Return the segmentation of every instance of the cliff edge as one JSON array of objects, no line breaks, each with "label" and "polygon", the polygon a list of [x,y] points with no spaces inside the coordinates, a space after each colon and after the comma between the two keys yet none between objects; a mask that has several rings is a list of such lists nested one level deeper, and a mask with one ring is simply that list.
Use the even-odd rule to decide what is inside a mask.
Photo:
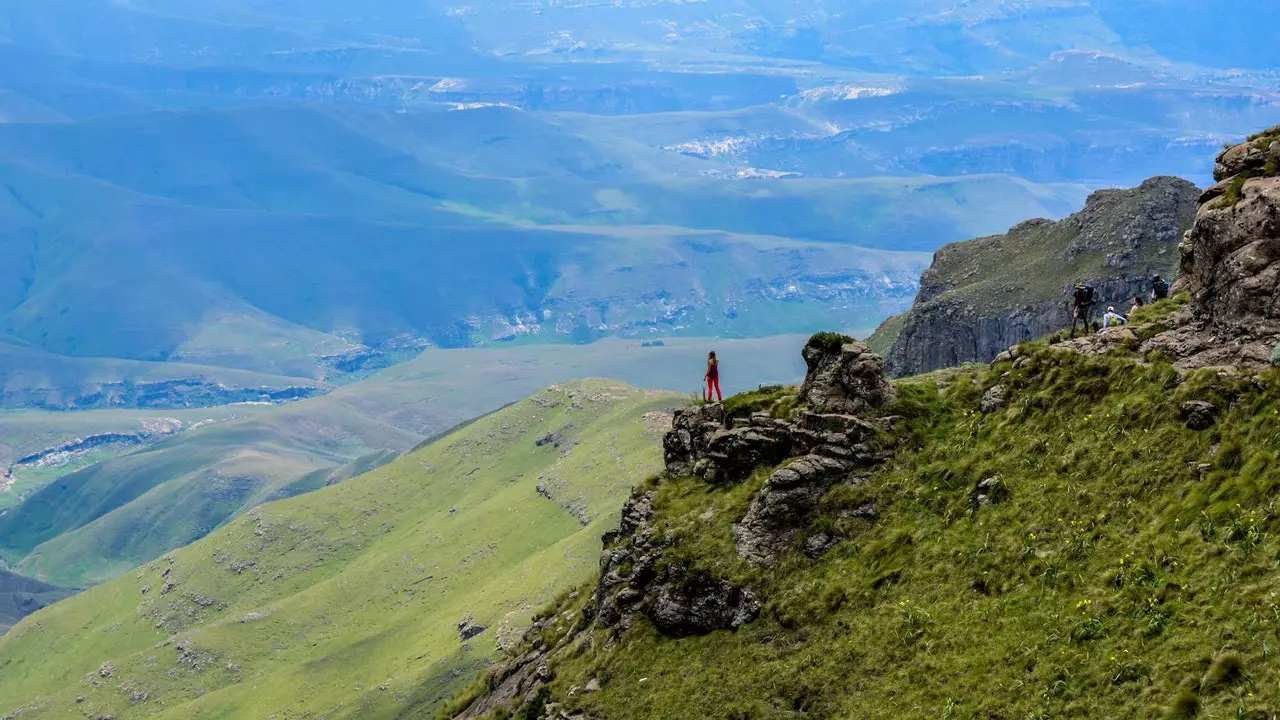
[{"label": "cliff edge", "polygon": [[920,291],[910,311],[888,320],[867,340],[873,349],[884,354],[889,374],[903,377],[974,362],[986,362],[1013,345],[1043,336],[1071,325],[1070,289],[1081,279],[1094,285],[1102,302],[1127,309],[1133,296],[1148,294],[1152,274],[1172,276],[1179,263],[1178,242],[1194,219],[1200,191],[1192,183],[1173,177],[1155,177],[1132,189],[1098,191],[1089,197],[1083,210],[1061,221],[1031,220],[1013,227],[1008,233],[948,245],[936,252],[932,265],[922,274]]}]

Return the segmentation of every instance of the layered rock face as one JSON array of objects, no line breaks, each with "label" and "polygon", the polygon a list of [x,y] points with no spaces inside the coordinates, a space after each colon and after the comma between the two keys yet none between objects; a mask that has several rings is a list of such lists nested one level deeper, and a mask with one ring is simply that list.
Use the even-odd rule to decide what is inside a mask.
[{"label": "layered rock face", "polygon": [[1218,156],[1215,171],[1217,184],[1204,193],[1193,225],[1181,245],[1181,273],[1173,292],[1189,292],[1190,302],[1174,319],[1175,328],[1148,341],[1142,349],[1164,351],[1179,367],[1233,366],[1262,367],[1271,363],[1275,347],[1280,343],[1280,125],[1226,150]]},{"label": "layered rock face", "polygon": [[[809,368],[799,397],[807,406],[782,419],[760,411],[747,417],[730,417],[719,403],[678,409],[663,441],[667,478],[695,475],[712,484],[742,483],[761,467],[774,468],[732,531],[737,556],[752,564],[767,567],[792,550],[817,558],[844,539],[833,531],[816,533],[800,541],[823,497],[836,485],[866,483],[872,469],[889,457],[894,418],[882,412],[895,398],[880,358],[849,338],[824,334],[815,337],[802,351]],[[763,604],[756,591],[685,565],[670,554],[670,546],[654,511],[659,491],[637,489],[624,505],[618,529],[604,535],[600,577],[591,601],[579,617],[546,618],[529,631],[528,639],[552,623],[569,622],[573,628],[562,645],[552,649],[535,645],[522,656],[494,666],[490,671],[489,692],[477,699],[456,720],[476,719],[497,708],[536,704],[541,689],[553,676],[547,661],[561,649],[602,641],[611,643],[643,616],[662,634],[678,637],[735,629],[756,619]],[[876,506],[868,504],[846,509],[842,517],[871,522],[877,517]],[[566,718],[550,705],[538,711],[539,718]]]},{"label": "layered rock face", "polygon": [[1059,222],[1039,219],[1017,225],[1006,234],[949,245],[938,251],[930,268],[921,276],[921,288],[912,310],[889,321],[869,340],[878,347],[886,347],[886,364],[892,376],[907,376],[972,362],[986,362],[1010,347],[1071,325],[1070,291],[1077,281],[1087,281],[1097,289],[1101,310],[1109,303],[1126,310],[1135,295],[1147,296],[1153,273],[1171,277],[1178,264],[1177,242],[1193,220],[1200,191],[1193,184],[1173,177],[1156,177],[1133,189],[1099,191],[1090,196],[1083,210]]}]

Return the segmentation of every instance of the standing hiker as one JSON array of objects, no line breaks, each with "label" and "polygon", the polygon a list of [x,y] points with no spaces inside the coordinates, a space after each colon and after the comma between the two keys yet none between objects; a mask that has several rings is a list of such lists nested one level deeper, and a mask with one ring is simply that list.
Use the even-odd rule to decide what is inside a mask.
[{"label": "standing hiker", "polygon": [[1074,306],[1073,318],[1071,330],[1071,337],[1075,336],[1077,324],[1082,322],[1087,335],[1092,332],[1091,317],[1093,306],[1095,302],[1095,292],[1093,287],[1081,281],[1076,286],[1073,296]]},{"label": "standing hiker", "polygon": [[723,401],[720,386],[718,372],[718,361],[715,351],[711,351],[708,356],[706,373],[704,377],[707,384],[706,395],[706,399],[709,403],[712,399],[713,390],[718,401]]},{"label": "standing hiker", "polygon": [[1129,311],[1129,315],[1130,317],[1145,306],[1144,302],[1140,296],[1135,296],[1133,299],[1133,303]]},{"label": "standing hiker", "polygon": [[1157,301],[1167,299],[1170,287],[1168,283],[1162,279],[1160,275],[1154,275],[1152,282],[1152,297],[1153,301]]}]

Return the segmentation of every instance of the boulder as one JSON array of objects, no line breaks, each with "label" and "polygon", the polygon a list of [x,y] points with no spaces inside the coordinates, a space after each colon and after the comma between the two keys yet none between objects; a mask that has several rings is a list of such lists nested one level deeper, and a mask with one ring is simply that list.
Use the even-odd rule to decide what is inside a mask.
[{"label": "boulder", "polygon": [[790,454],[792,443],[791,435],[785,426],[751,426],[729,430],[717,430],[706,442],[705,459],[710,463],[703,468],[701,475],[708,483],[736,483],[745,480],[758,466],[778,464]]},{"label": "boulder", "polygon": [[828,490],[836,483],[846,478],[856,466],[854,462],[820,455],[809,455],[792,461],[774,472],[751,503],[743,519],[732,528],[738,556],[752,564],[770,565],[795,542],[800,532],[811,520],[811,514]]},{"label": "boulder", "polygon": [[696,461],[706,453],[711,437],[724,427],[725,417],[723,406],[719,404],[707,404],[687,407],[676,410],[673,416],[672,427],[663,437],[664,458],[667,470],[671,475],[685,475],[690,474]]},{"label": "boulder", "polygon": [[[1189,305],[1174,318],[1174,328],[1145,342],[1142,352],[1161,351],[1183,370],[1207,367],[1267,367],[1280,336],[1280,176],[1246,179],[1239,187],[1239,200],[1233,206],[1216,199],[1202,205],[1180,248],[1182,270],[1174,291],[1190,294]],[[1236,158],[1253,158],[1252,152],[1243,150],[1227,159]]]},{"label": "boulder", "polygon": [[831,340],[832,336],[820,334],[811,339],[801,352],[808,368],[800,394],[800,401],[817,410],[835,413],[854,414],[863,413],[889,405],[895,398],[895,389],[885,376],[883,359],[871,352],[866,344],[855,341]]},{"label": "boulder", "polygon": [[1007,486],[997,477],[990,477],[984,479],[977,484],[972,496],[972,504],[975,511],[989,505],[1003,502],[1008,499],[1010,494]]},{"label": "boulder", "polygon": [[1005,407],[1007,403],[1007,388],[1003,385],[995,385],[986,391],[980,404],[980,411],[985,414],[989,414]]},{"label": "boulder", "polygon": [[1212,403],[1201,401],[1189,401],[1183,403],[1180,410],[1181,417],[1189,429],[1198,431],[1207,429],[1213,426],[1220,410]]},{"label": "boulder", "polygon": [[647,613],[656,628],[665,634],[675,637],[705,634],[716,630],[735,629],[754,620],[758,615],[762,604],[749,589],[738,588],[723,580],[699,578],[685,578],[679,581],[663,584],[656,589]]}]

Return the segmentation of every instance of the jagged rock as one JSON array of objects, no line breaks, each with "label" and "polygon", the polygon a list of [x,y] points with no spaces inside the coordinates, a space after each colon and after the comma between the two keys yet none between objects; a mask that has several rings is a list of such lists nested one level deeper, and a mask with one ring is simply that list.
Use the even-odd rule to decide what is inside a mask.
[{"label": "jagged rock", "polygon": [[530,701],[545,683],[537,674],[538,667],[543,667],[544,653],[535,650],[519,658],[493,666],[490,671],[490,690],[478,698],[461,713],[455,716],[453,720],[477,720],[489,716],[493,711]]},{"label": "jagged rock", "polygon": [[1006,501],[1010,494],[1007,486],[997,477],[989,477],[979,482],[976,486],[973,494],[972,503],[975,510],[994,504]]},{"label": "jagged rock", "polygon": [[1219,158],[1217,174],[1233,188],[1239,200],[1231,205],[1225,197],[1211,198],[1200,207],[1193,225],[1181,244],[1181,275],[1172,290],[1190,293],[1190,303],[1174,317],[1174,329],[1151,338],[1142,347],[1143,352],[1159,351],[1171,358],[1180,370],[1230,366],[1262,368],[1270,365],[1274,347],[1280,339],[1280,177],[1247,177],[1265,171],[1271,150],[1261,148],[1259,139],[1227,149]]},{"label": "jagged rock", "polygon": [[835,346],[822,344],[812,339],[801,352],[808,368],[800,394],[800,400],[813,408],[834,413],[860,413],[883,407],[893,402],[896,391],[885,375],[883,359],[871,352],[866,344],[854,341]]},{"label": "jagged rock", "polygon": [[995,385],[985,392],[980,405],[980,411],[985,414],[994,412],[1005,407],[1007,403],[1007,388],[1003,385]]},{"label": "jagged rock", "polygon": [[1002,362],[1011,362],[1018,358],[1019,354],[1019,346],[1015,345],[1000,353],[991,361],[991,365],[995,365]]},{"label": "jagged rock", "polygon": [[1058,349],[1075,351],[1087,355],[1105,355],[1120,349],[1136,349],[1139,343],[1136,335],[1129,327],[1121,326],[1102,329],[1095,333],[1059,343],[1053,346]]},{"label": "jagged rock", "polygon": [[487,626],[475,624],[472,616],[468,615],[457,624],[460,639],[464,642],[482,633],[489,628]]},{"label": "jagged rock", "polygon": [[1217,407],[1211,403],[1200,401],[1189,401],[1183,403],[1180,409],[1182,418],[1189,429],[1198,431],[1210,428],[1215,423],[1219,411]]},{"label": "jagged rock", "polygon": [[785,428],[748,426],[731,430],[720,430],[713,434],[707,444],[705,459],[710,460],[710,466],[701,475],[706,481],[714,483],[733,483],[742,481],[761,465],[772,465],[784,460],[791,452],[791,437]]},{"label": "jagged rock", "polygon": [[630,626],[632,617],[638,613],[645,613],[659,630],[673,636],[700,634],[719,629],[733,629],[754,619],[759,612],[759,603],[749,589],[737,588],[722,580],[688,575],[683,567],[671,565],[658,569],[664,548],[652,528],[654,492],[636,494],[624,505],[622,522],[618,530],[605,535],[606,550],[602,553],[600,578],[595,595],[595,619],[596,625],[620,631]]},{"label": "jagged rock", "polygon": [[597,692],[601,690],[601,684],[599,680],[595,678],[590,678],[583,689],[583,693],[589,694]]},{"label": "jagged rock", "polygon": [[705,455],[711,436],[724,428],[725,416],[723,406],[719,404],[709,404],[678,409],[674,414],[671,429],[663,437],[664,458],[668,472],[674,475],[685,475],[692,472],[694,463]]},{"label": "jagged rock", "polygon": [[[1244,174],[1260,174],[1264,169],[1271,155],[1270,148],[1253,141],[1249,141],[1228,148],[1218,155],[1215,163],[1214,174],[1215,181],[1228,181],[1232,178]],[[1273,131],[1280,132],[1280,128],[1274,128],[1269,133]]]},{"label": "jagged rock", "polygon": [[831,486],[846,477],[856,466],[853,462],[817,455],[809,455],[790,462],[773,473],[753,500],[742,520],[732,527],[738,556],[754,564],[766,565],[771,564],[794,543],[801,529],[807,525],[813,511]]},{"label": "jagged rock", "polygon": [[823,532],[815,533],[806,540],[802,549],[803,553],[808,557],[815,559],[820,557],[836,546],[843,538],[837,533]]},{"label": "jagged rock", "polygon": [[759,615],[760,603],[750,590],[735,587],[723,580],[687,579],[664,584],[657,588],[648,614],[658,629],[668,635],[676,637],[703,634],[722,629],[735,629],[754,620]]},{"label": "jagged rock", "polygon": [[[1090,196],[1083,210],[1058,223],[1039,222],[1019,225],[1006,234],[951,244],[939,250],[921,280],[921,287],[911,311],[882,327],[873,338],[890,347],[885,356],[886,371],[893,376],[913,375],[972,362],[989,362],[1015,345],[1070,327],[1072,309],[1069,294],[1076,280],[1091,281],[1105,309],[1108,303],[1126,307],[1133,296],[1148,294],[1152,274],[1171,276],[1177,265],[1177,243],[1194,219],[1200,190],[1186,180],[1158,176],[1131,190],[1102,190]],[[1063,267],[1076,266],[1081,277],[1062,277]],[[1012,265],[1022,269],[1015,275],[1007,271]],[[1016,352],[1001,359],[1016,359]],[[901,326],[895,336],[889,329]]]}]

